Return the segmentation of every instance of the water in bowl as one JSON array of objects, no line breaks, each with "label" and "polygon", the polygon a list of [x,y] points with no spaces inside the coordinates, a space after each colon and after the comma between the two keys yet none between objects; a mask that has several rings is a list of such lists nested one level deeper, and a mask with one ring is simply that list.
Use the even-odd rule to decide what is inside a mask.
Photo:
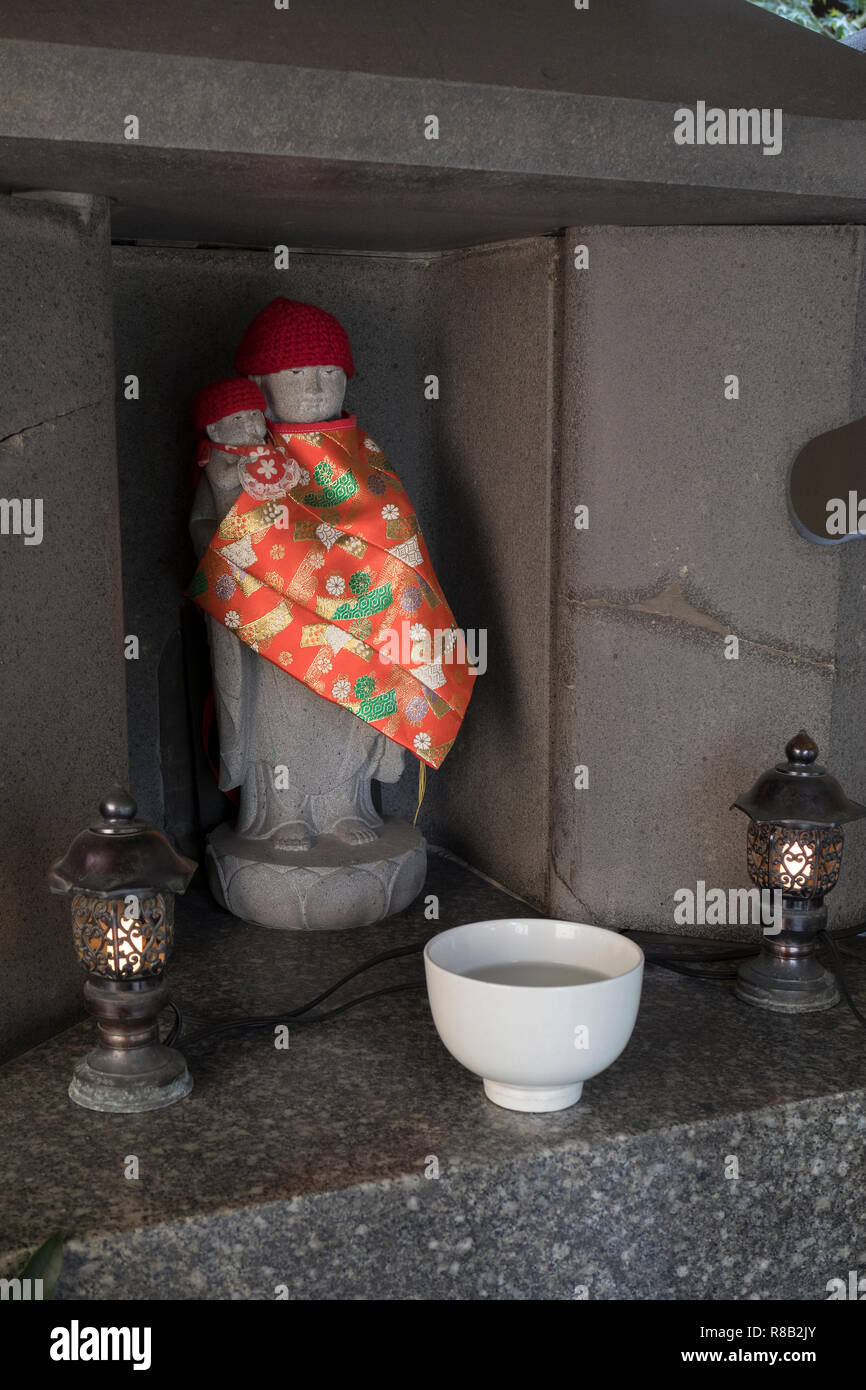
[{"label": "water in bowl", "polygon": [[498,962],[460,972],[464,977],[489,983],[528,987],[545,987],[581,985],[608,979],[607,975],[598,971],[565,963],[520,961],[522,962]]}]

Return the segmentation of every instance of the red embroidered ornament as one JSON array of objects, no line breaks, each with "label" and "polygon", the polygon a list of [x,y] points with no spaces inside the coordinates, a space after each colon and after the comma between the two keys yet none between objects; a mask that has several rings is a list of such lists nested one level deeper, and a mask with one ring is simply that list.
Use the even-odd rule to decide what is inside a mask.
[{"label": "red embroidered ornament", "polygon": [[256,446],[251,453],[248,449],[229,449],[225,451],[239,454],[238,475],[243,490],[257,501],[279,498],[300,483],[301,471],[297,461],[287,456],[278,444],[272,442],[272,446]]}]

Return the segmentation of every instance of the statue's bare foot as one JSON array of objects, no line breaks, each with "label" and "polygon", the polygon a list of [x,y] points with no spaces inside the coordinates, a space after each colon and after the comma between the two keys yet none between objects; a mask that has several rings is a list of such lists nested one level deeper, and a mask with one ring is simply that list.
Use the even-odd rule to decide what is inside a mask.
[{"label": "statue's bare foot", "polygon": [[312,847],[312,838],[305,823],[300,820],[283,826],[270,838],[270,842],[277,850],[292,852],[300,852],[308,850]]},{"label": "statue's bare foot", "polygon": [[332,828],[331,833],[349,845],[359,845],[373,842],[379,838],[379,830],[358,818],[345,818],[337,822]]}]

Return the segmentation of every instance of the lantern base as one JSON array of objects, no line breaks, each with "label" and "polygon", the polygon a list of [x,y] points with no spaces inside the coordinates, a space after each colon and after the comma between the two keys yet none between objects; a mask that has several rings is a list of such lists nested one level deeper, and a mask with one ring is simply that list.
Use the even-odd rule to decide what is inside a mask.
[{"label": "lantern base", "polygon": [[113,1113],[140,1113],[167,1107],[185,1098],[192,1090],[193,1082],[183,1057],[177,1050],[158,1043],[124,1053],[121,1061],[116,1052],[98,1047],[76,1065],[68,1093],[74,1103],[89,1110]]},{"label": "lantern base", "polygon": [[90,975],[84,986],[85,999],[97,1018],[99,1044],[75,1068],[68,1094],[74,1103],[91,1110],[119,1113],[137,1113],[163,1108],[183,1099],[193,1088],[183,1055],[160,1042],[158,1019],[168,1000],[167,988],[163,979],[151,977],[118,981]]},{"label": "lantern base", "polygon": [[825,1010],[839,1003],[840,997],[833,975],[811,955],[791,956],[778,955],[764,946],[760,955],[743,963],[739,968],[735,989],[736,997],[750,1004],[770,1011],[787,1014]]}]

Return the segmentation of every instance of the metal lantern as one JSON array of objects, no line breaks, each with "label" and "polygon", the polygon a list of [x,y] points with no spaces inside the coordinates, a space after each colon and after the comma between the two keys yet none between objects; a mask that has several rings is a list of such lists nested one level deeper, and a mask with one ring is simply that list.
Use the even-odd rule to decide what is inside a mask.
[{"label": "metal lantern", "polygon": [[789,1013],[829,1008],[840,1000],[833,976],[815,959],[817,934],[826,927],[827,913],[823,897],[835,886],[840,873],[844,842],[843,825],[866,815],[866,807],[848,799],[838,781],[816,762],[819,748],[803,729],[786,745],[787,760],[766,771],[749,791],[732,804],[750,817],[747,842],[747,868],[756,886],[781,894],[781,930],[764,937],[761,954],[740,966],[735,993],[743,1000],[774,1011]]},{"label": "metal lantern", "polygon": [[125,1113],[147,1111],[169,1105],[189,1094],[193,1084],[181,1053],[159,1041],[158,1018],[169,999],[163,975],[173,938],[173,895],[186,890],[197,864],[177,854],[163,835],[136,818],[137,805],[127,791],[117,787],[100,804],[101,819],[76,836],[65,856],[53,866],[49,879],[51,891],[72,897],[73,942],[79,962],[86,972],[85,999],[98,1020],[98,1046],[76,1066],[68,1092],[72,1100],[87,1109]]}]

